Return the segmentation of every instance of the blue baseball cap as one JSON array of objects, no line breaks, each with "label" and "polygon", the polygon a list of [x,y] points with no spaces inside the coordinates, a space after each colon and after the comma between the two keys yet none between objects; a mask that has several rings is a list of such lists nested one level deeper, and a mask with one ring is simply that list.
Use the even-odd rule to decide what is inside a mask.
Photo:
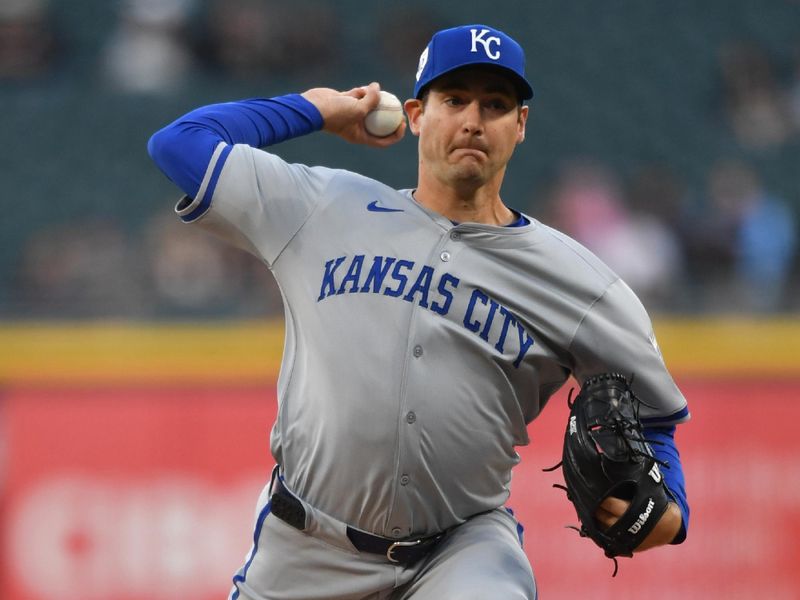
[{"label": "blue baseball cap", "polygon": [[532,87],[524,76],[525,56],[522,47],[513,39],[501,31],[485,25],[478,24],[455,27],[435,33],[420,57],[413,97],[420,98],[426,86],[438,77],[462,67],[477,65],[488,65],[496,67],[509,75],[516,87],[522,100],[530,99],[533,95]]}]

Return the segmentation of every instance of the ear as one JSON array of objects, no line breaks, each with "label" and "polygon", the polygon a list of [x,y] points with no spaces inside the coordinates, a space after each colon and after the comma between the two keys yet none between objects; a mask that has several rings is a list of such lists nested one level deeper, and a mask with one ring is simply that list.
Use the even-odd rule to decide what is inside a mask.
[{"label": "ear", "polygon": [[518,144],[523,142],[525,138],[525,132],[527,120],[529,112],[529,108],[527,105],[523,105],[520,109],[518,118],[517,143]]},{"label": "ear", "polygon": [[420,129],[420,121],[423,111],[423,104],[422,100],[412,98],[405,101],[404,105],[404,109],[408,119],[409,129],[413,135],[418,136]]}]

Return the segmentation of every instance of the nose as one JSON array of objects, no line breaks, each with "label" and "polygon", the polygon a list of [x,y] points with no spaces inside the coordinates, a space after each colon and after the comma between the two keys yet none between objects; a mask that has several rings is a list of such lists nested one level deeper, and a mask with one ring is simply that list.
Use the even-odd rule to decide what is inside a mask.
[{"label": "nose", "polygon": [[479,101],[473,100],[466,105],[462,112],[463,123],[462,121],[463,132],[471,134],[481,134],[483,130],[481,107]]}]

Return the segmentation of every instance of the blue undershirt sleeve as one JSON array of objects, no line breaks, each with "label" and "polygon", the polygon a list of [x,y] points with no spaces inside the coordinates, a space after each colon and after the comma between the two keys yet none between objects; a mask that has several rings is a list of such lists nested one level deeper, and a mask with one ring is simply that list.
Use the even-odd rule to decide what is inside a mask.
[{"label": "blue undershirt sleeve", "polygon": [[155,133],[150,139],[147,146],[150,156],[161,170],[191,198],[196,196],[213,154],[220,142],[230,144],[245,144],[259,148],[268,146],[319,130],[323,127],[323,118],[315,106],[298,93],[267,99],[259,98],[209,105],[192,111]]},{"label": "blue undershirt sleeve", "polygon": [[644,436],[650,443],[654,456],[661,461],[667,463],[668,467],[660,469],[666,486],[671,493],[680,510],[682,518],[682,527],[671,544],[678,544],[684,541],[687,535],[690,511],[686,496],[685,479],[678,450],[675,443],[674,437],[676,426],[669,427],[644,427]]}]

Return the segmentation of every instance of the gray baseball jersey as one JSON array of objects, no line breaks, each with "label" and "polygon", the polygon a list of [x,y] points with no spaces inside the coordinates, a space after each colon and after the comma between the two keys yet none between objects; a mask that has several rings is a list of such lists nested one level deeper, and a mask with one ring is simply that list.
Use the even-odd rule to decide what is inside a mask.
[{"label": "gray baseball jersey", "polygon": [[279,410],[270,445],[292,491],[321,511],[365,531],[396,538],[439,532],[477,513],[503,504],[508,495],[512,469],[519,459],[514,446],[528,444],[527,426],[572,373],[579,379],[600,372],[634,373],[636,393],[647,402],[641,414],[667,425],[686,418],[686,402],[667,371],[655,341],[649,317],[631,290],[604,264],[578,243],[536,220],[518,228],[469,223],[456,224],[416,203],[410,190],[399,191],[349,171],[289,164],[274,155],[242,144],[232,147],[213,191],[206,189],[222,150],[219,145],[197,197],[178,206],[181,216],[202,214],[195,222],[260,257],[272,271],[284,296],[286,335],[283,363],[278,383]]}]

